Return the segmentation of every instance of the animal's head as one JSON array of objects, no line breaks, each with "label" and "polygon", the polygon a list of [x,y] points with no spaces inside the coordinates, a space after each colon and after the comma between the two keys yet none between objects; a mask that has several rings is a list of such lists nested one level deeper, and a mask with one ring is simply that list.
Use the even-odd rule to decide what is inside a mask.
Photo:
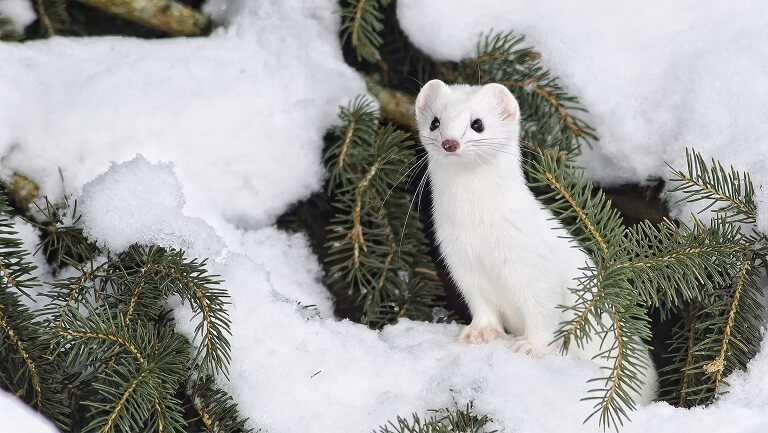
[{"label": "animal's head", "polygon": [[518,104],[515,98],[505,86],[494,83],[481,86],[457,85],[449,86],[439,80],[431,80],[423,86],[417,97],[415,107],[416,118],[421,141],[432,157],[451,159],[456,158],[477,163],[496,158],[502,155],[519,155],[518,141],[520,113]]}]

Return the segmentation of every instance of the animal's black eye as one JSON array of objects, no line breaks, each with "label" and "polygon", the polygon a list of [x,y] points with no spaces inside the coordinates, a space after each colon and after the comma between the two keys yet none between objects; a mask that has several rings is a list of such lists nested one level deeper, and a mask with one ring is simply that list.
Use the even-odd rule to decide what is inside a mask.
[{"label": "animal's black eye", "polygon": [[436,117],[434,117],[430,125],[430,131],[434,131],[440,126],[440,122],[438,118]]},{"label": "animal's black eye", "polygon": [[476,119],[471,123],[471,127],[475,132],[480,133],[484,131],[484,125],[481,119]]}]

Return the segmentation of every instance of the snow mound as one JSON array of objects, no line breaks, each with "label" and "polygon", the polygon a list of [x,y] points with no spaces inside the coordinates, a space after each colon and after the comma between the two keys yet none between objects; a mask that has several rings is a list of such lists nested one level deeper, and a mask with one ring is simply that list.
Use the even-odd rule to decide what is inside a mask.
[{"label": "snow mound", "polygon": [[[398,19],[411,41],[426,53],[439,59],[456,60],[473,55],[479,34],[493,29],[500,31],[513,30],[527,36],[527,42],[543,54],[543,60],[590,112],[586,119],[595,127],[600,138],[592,150],[586,149],[580,162],[594,179],[604,185],[646,181],[650,177],[670,178],[665,162],[677,168],[685,168],[685,147],[693,147],[705,156],[750,172],[756,185],[768,186],[768,83],[764,78],[768,75],[768,2],[750,0],[734,4],[688,0],[672,2],[654,0],[633,5],[602,0],[567,2],[552,0],[488,0],[479,5],[458,0],[400,0],[397,5]],[[760,227],[768,233],[768,192],[760,200]],[[672,208],[684,216],[693,208]]]},{"label": "snow mound", "polygon": [[321,187],[322,173],[321,154],[323,133],[336,121],[337,107],[365,90],[364,82],[343,60],[338,40],[339,17],[336,0],[289,0],[277,2],[232,1],[223,15],[227,24],[208,37],[147,40],[118,37],[80,38],[56,38],[25,43],[0,43],[0,155],[4,176],[16,170],[41,184],[41,193],[54,199],[66,192],[78,196],[82,185],[109,166],[110,161],[123,161],[140,152],[150,161],[172,161],[187,192],[187,213],[202,216],[214,223],[223,218],[242,226],[255,228],[271,224],[288,206]]},{"label": "snow mound", "polygon": [[193,257],[217,257],[224,249],[224,242],[209,225],[199,218],[187,217],[182,212],[185,201],[181,185],[175,175],[171,164],[152,164],[140,155],[127,162],[112,165],[110,169],[84,185],[82,195],[78,202],[85,234],[102,246],[115,253],[125,250],[132,244],[156,245],[184,250]]},{"label": "snow mound", "polygon": [[13,395],[5,391],[0,389],[0,425],[4,433],[58,433],[58,431],[51,422]]},{"label": "snow mound", "polygon": [[322,270],[317,258],[312,252],[306,235],[302,233],[287,233],[274,227],[267,227],[254,231],[233,230],[223,234],[231,251],[241,253],[251,258],[267,270],[269,281],[282,295],[300,302],[303,307],[316,312],[326,318],[333,318],[333,301],[329,291],[321,284]]}]

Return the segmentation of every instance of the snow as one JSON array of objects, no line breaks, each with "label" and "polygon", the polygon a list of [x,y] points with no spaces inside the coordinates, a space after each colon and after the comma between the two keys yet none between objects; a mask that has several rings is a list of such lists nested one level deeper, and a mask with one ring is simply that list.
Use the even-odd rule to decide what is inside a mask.
[{"label": "snow", "polygon": [[[218,378],[253,426],[276,432],[367,432],[397,416],[473,401],[477,411],[491,416],[501,431],[522,433],[543,431],[602,432],[593,420],[582,425],[591,405],[579,400],[590,386],[585,381],[600,374],[592,363],[554,356],[538,360],[514,353],[501,343],[467,347],[454,342],[460,325],[402,321],[379,332],[333,317],[331,299],[320,281],[321,269],[304,234],[284,233],[273,226],[276,216],[320,186],[322,134],[335,120],[336,106],[364,90],[362,80],[343,62],[339,48],[337,4],[331,0],[295,0],[267,2],[213,0],[205,6],[224,26],[209,37],[152,41],[123,38],[61,38],[22,44],[0,44],[0,168],[5,175],[17,171],[35,180],[53,199],[67,192],[77,198],[86,234],[115,253],[134,242],[157,243],[209,258],[210,271],[221,276],[232,298],[229,307],[232,323],[230,379]],[[603,140],[583,159],[595,178],[605,183],[641,180],[651,174],[664,174],[662,159],[674,156],[686,143],[762,175],[759,157],[758,135],[768,127],[760,100],[765,84],[753,80],[764,72],[765,35],[757,30],[767,17],[745,7],[697,5],[696,13],[681,13],[692,1],[643,7],[592,1],[586,5],[528,1],[523,11],[500,1],[469,7],[467,2],[398,1],[402,25],[418,46],[443,58],[459,58],[472,52],[477,31],[513,26],[527,34],[570,89],[582,97]],[[639,409],[622,432],[762,432],[768,430],[768,348],[745,371],[732,375],[730,392],[710,407],[682,410],[659,402]],[[175,310],[178,330],[192,337],[195,321],[187,308]],[[3,432],[18,418],[31,423],[32,417],[0,417]],[[740,58],[738,67],[718,63],[723,58]],[[34,229],[24,226],[26,240],[34,240]],[[761,210],[768,206],[768,193],[762,190]],[[6,401],[0,397],[0,414],[5,414]]]},{"label": "snow", "polygon": [[0,417],[3,433],[58,433],[58,431],[51,422],[36,412],[12,394],[0,390]]},{"label": "snow", "polygon": [[171,164],[152,165],[143,156],[137,156],[128,162],[113,164],[109,171],[84,184],[82,195],[78,201],[79,210],[82,214],[82,224],[86,235],[111,251],[119,252],[124,250],[134,243],[172,247],[185,251],[193,257],[217,257],[224,249],[224,242],[209,225],[199,218],[190,217],[183,215],[184,198],[181,185],[175,175]]},{"label": "snow", "polygon": [[[280,432],[356,432],[370,430],[398,416],[473,401],[477,410],[492,417],[502,431],[529,432],[547,431],[600,432],[595,422],[581,424],[591,405],[579,400],[590,386],[585,381],[601,374],[593,363],[558,356],[536,359],[514,353],[502,342],[476,346],[455,343],[461,325],[427,323],[404,320],[379,332],[346,320],[339,321],[332,316],[326,290],[318,283],[319,267],[303,234],[288,234],[271,227],[249,232],[230,226],[221,229],[228,246],[209,263],[209,271],[221,276],[232,300],[228,307],[232,323],[230,379],[220,378],[219,383],[232,394],[252,426]],[[634,421],[622,430],[628,432],[651,431],[677,433],[683,426],[705,432],[757,433],[768,427],[768,389],[763,386],[768,358],[763,354],[753,360],[748,371],[734,374],[730,393],[710,408],[676,409],[665,403],[654,403],[631,414]],[[136,188],[135,179],[154,185],[154,193],[177,205],[185,199],[171,167],[161,164],[151,165],[138,157],[126,163],[116,164],[84,188],[84,203],[96,195],[116,196],[118,200]],[[178,329],[192,339],[196,322],[193,311],[176,305],[175,314]],[[209,235],[213,228],[191,232],[200,249],[216,249],[222,241]],[[177,209],[169,215],[167,226],[185,227],[190,219]],[[155,216],[136,208],[126,209],[125,220],[153,220]],[[114,217],[107,212],[97,210],[86,225],[107,225]],[[189,245],[184,236],[168,237],[168,246],[177,247]],[[320,315],[304,307],[316,302]],[[734,427],[732,418],[737,415],[745,421]],[[156,224],[156,232],[163,236],[165,224]],[[93,184],[110,188],[91,188]]]},{"label": "snow", "polygon": [[11,19],[16,30],[21,31],[35,20],[37,16],[34,10],[31,0],[0,0],[0,16],[6,17]]},{"label": "snow", "polygon": [[231,230],[224,234],[230,251],[238,252],[252,258],[267,270],[269,281],[282,295],[300,302],[303,307],[315,311],[323,317],[328,318],[333,317],[333,303],[331,293],[321,284],[322,270],[316,256],[312,252],[307,237],[304,233],[288,233],[279,230],[275,227],[267,227],[255,231]]},{"label": "snow", "polygon": [[[173,161],[180,179],[188,192],[187,211],[211,221],[223,219],[251,229],[268,225],[289,206],[320,188],[323,173],[321,155],[323,133],[336,119],[336,107],[365,90],[364,81],[344,63],[338,41],[339,18],[334,0],[292,0],[277,2],[229,2],[240,12],[209,37],[151,40],[117,37],[81,38],[57,38],[20,44],[0,42],[0,155],[6,175],[14,170],[38,182],[43,193],[56,198],[67,192],[78,196],[82,185],[107,168],[111,161],[125,161],[139,152],[151,161]],[[274,170],[275,161],[281,161],[281,170]]]},{"label": "snow", "polygon": [[[756,185],[768,185],[768,87],[768,35],[768,4],[759,0],[748,0],[737,3],[656,0],[635,4],[597,0],[566,2],[551,0],[488,0],[480,4],[458,0],[402,0],[396,5],[399,22],[411,41],[428,54],[444,60],[456,60],[473,55],[479,34],[493,29],[500,31],[513,30],[526,36],[529,44],[542,54],[542,60],[590,112],[586,119],[597,129],[600,139],[591,151],[587,149],[580,161],[595,180],[604,185],[643,182],[650,177],[670,178],[665,162],[679,168],[685,168],[685,147],[693,147],[707,158],[712,157],[751,173]],[[763,191],[760,201],[760,227],[768,232],[768,193]],[[672,208],[684,216],[693,208]]]},{"label": "snow", "polygon": [[[585,380],[598,374],[597,367],[589,363],[554,357],[539,362],[514,353],[500,345],[469,347],[454,342],[460,326],[405,321],[380,333],[348,321],[307,317],[296,305],[275,295],[265,270],[246,256],[234,254],[216,262],[213,270],[225,277],[232,299],[231,311],[233,323],[231,380],[223,384],[254,424],[269,431],[292,432],[351,432],[368,431],[398,415],[451,405],[453,400],[464,402],[473,398],[482,409],[508,407],[509,402],[517,402],[518,409],[506,425],[549,429],[568,424],[579,425],[588,407],[572,396],[581,394],[586,388]],[[564,403],[560,418],[518,419],[524,412],[546,406],[554,400]],[[192,335],[191,312],[176,311],[177,321],[186,326],[185,333]],[[541,390],[541,375],[545,370],[544,380],[553,385]]]}]

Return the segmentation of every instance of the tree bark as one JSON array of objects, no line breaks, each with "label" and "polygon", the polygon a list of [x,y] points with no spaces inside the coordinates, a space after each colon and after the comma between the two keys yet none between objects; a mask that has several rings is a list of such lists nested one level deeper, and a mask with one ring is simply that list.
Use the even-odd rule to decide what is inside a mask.
[{"label": "tree bark", "polygon": [[84,3],[129,20],[164,31],[175,36],[197,36],[207,31],[210,25],[208,19],[198,11],[174,0],[79,0]]}]

